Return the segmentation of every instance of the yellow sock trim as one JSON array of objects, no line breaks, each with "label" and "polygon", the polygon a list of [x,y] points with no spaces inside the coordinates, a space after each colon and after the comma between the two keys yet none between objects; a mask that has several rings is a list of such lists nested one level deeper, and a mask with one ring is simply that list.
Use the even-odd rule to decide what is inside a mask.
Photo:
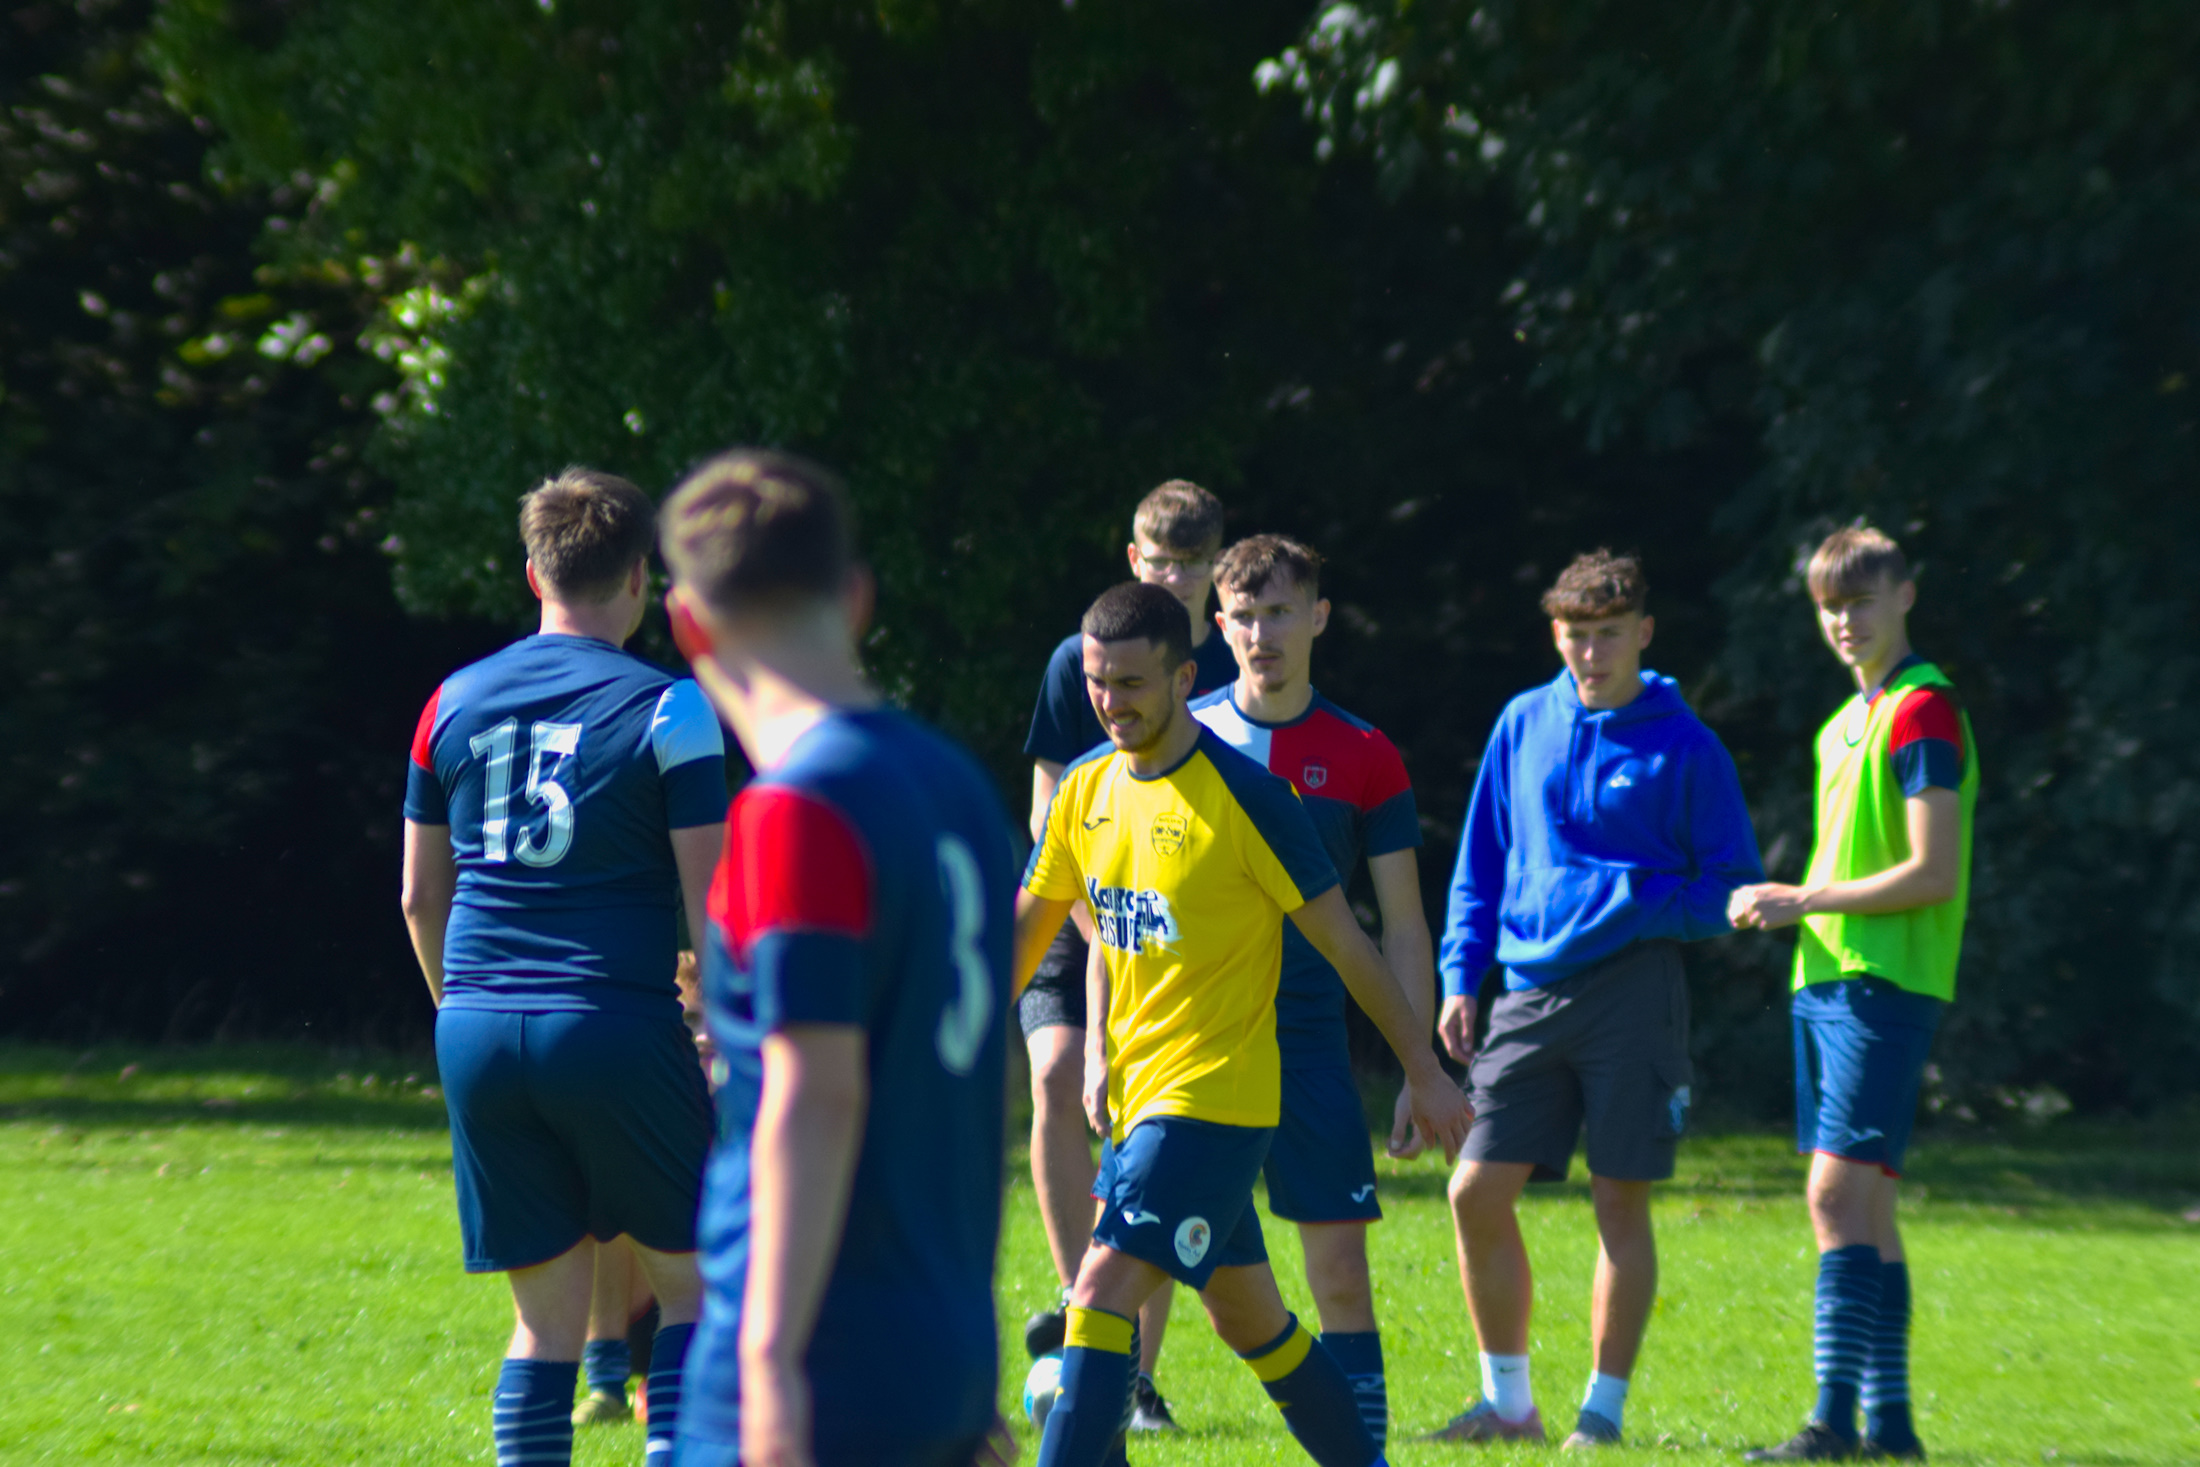
[{"label": "yellow sock trim", "polygon": [[1304,1362],[1314,1343],[1314,1336],[1302,1325],[1295,1322],[1296,1326],[1293,1334],[1281,1345],[1264,1355],[1247,1359],[1247,1364],[1264,1384],[1271,1384],[1291,1374]]},{"label": "yellow sock trim", "polygon": [[1130,1353],[1133,1336],[1133,1321],[1108,1311],[1072,1306],[1068,1310],[1064,1345],[1103,1351],[1126,1356]]}]

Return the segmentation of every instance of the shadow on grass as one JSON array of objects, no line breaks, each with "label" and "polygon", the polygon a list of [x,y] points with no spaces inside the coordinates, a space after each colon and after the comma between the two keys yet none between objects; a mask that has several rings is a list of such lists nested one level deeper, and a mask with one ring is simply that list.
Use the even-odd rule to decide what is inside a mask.
[{"label": "shadow on grass", "polygon": [[[2164,1123],[2066,1122],[2041,1129],[2003,1133],[1953,1132],[1922,1135],[1913,1143],[1904,1180],[1904,1196],[1913,1202],[1968,1207],[2027,1217],[2049,1212],[2075,1225],[2107,1228],[2188,1226],[2182,1215],[2200,1196],[2200,1129],[2184,1118]],[[1683,1142],[1676,1177],[1658,1189],[1663,1196],[1748,1201],[1800,1201],[1807,1172],[1807,1159],[1796,1154],[1785,1135],[1743,1132],[1689,1138]],[[1441,1171],[1417,1171],[1383,1178],[1385,1195],[1442,1200],[1447,1178]],[[1588,1199],[1589,1185],[1578,1152],[1568,1181],[1532,1187],[1534,1196]]]},{"label": "shadow on grass", "polygon": [[214,1124],[339,1127],[428,1133],[447,1130],[447,1117],[435,1081],[433,1055],[259,1044],[164,1048],[117,1046],[75,1051],[42,1046],[0,1045],[0,1122],[48,1122],[77,1129],[120,1130]]}]

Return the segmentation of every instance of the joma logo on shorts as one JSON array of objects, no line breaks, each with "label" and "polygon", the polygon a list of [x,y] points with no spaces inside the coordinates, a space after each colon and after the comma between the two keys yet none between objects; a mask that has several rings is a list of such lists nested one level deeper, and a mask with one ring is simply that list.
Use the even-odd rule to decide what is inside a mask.
[{"label": "joma logo on shorts", "polygon": [[1167,898],[1157,891],[1099,886],[1097,882],[1087,878],[1088,903],[1094,918],[1096,933],[1105,946],[1133,954],[1149,946],[1165,948],[1175,943],[1180,934]]}]

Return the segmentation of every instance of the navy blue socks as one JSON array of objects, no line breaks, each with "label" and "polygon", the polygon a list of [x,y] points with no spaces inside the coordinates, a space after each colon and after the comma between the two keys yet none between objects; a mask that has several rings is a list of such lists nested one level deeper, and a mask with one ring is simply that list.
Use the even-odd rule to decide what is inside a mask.
[{"label": "navy blue socks", "polygon": [[1910,1279],[1905,1262],[1898,1261],[1881,1265],[1881,1289],[1876,1327],[1862,1380],[1862,1395],[1866,1437],[1891,1450],[1905,1450],[1918,1444],[1911,1413],[1908,1371],[1908,1337],[1911,1314]]},{"label": "navy blue socks", "polygon": [[493,1428],[497,1467],[569,1467],[572,1447],[572,1403],[579,1370],[577,1362],[505,1358],[494,1393]]},{"label": "navy blue socks", "polygon": [[1353,1389],[1334,1359],[1292,1315],[1283,1333],[1256,1351],[1240,1353],[1283,1414],[1288,1429],[1320,1467],[1370,1467],[1383,1455],[1363,1421]]},{"label": "navy blue socks", "polygon": [[1854,1440],[1862,1375],[1877,1332],[1883,1268],[1876,1246],[1858,1243],[1821,1253],[1815,1299],[1814,1355],[1819,1394],[1812,1416],[1842,1436]]},{"label": "navy blue socks", "polygon": [[1358,1332],[1329,1331],[1320,1336],[1320,1343],[1342,1371],[1352,1388],[1363,1423],[1379,1448],[1386,1444],[1388,1419],[1387,1393],[1380,1333],[1376,1331]]},{"label": "navy blue socks", "polygon": [[647,1394],[648,1413],[645,1461],[649,1467],[663,1467],[671,1460],[681,1396],[683,1363],[694,1328],[692,1322],[660,1327],[653,1339]]},{"label": "navy blue socks", "polygon": [[1067,1311],[1060,1392],[1047,1420],[1037,1459],[1038,1467],[1095,1467],[1117,1455],[1136,1363],[1134,1321],[1106,1311],[1072,1306]]},{"label": "navy blue socks", "polygon": [[586,1343],[581,1361],[589,1393],[608,1393],[624,1399],[627,1382],[632,1370],[631,1349],[624,1337],[613,1339],[592,1339]]}]

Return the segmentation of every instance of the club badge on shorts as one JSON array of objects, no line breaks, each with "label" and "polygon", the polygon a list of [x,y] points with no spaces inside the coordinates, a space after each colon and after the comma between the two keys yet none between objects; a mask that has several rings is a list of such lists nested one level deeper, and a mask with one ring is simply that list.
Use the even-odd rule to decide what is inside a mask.
[{"label": "club badge on shorts", "polygon": [[1185,1219],[1177,1229],[1174,1238],[1174,1246],[1178,1257],[1186,1268],[1196,1267],[1204,1257],[1211,1244],[1211,1228],[1204,1218],[1194,1216]]}]

